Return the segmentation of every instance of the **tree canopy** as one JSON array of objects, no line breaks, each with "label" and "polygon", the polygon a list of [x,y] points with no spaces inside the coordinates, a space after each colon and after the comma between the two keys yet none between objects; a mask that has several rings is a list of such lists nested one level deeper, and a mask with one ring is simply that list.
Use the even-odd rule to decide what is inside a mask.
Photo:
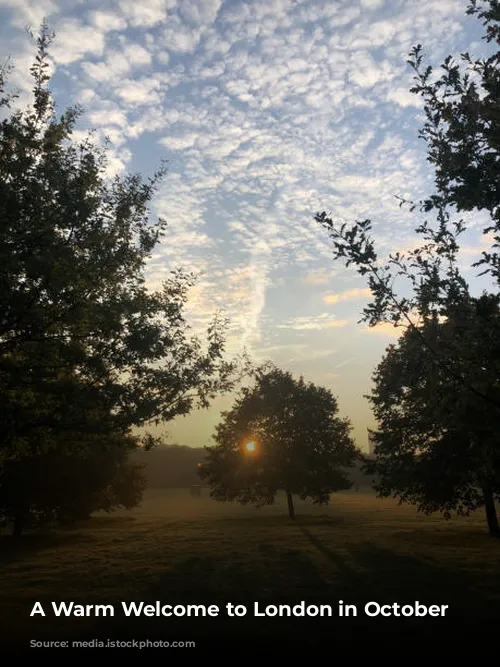
[{"label": "tree canopy", "polygon": [[356,451],[350,436],[349,420],[338,417],[338,402],[328,389],[305,382],[303,378],[296,379],[289,373],[272,366],[264,366],[256,371],[254,385],[242,389],[231,410],[224,413],[214,437],[217,445],[207,448],[207,461],[199,472],[211,488],[211,496],[220,501],[236,501],[243,504],[251,503],[257,506],[273,503],[278,490],[286,491],[290,518],[294,518],[293,493],[303,499],[311,498],[315,504],[328,504],[331,493],[351,486],[345,470],[355,461]]},{"label": "tree canopy", "polygon": [[[435,168],[436,194],[421,203],[429,210],[447,204],[453,205],[459,211],[486,210],[490,215],[494,224],[487,231],[500,232],[500,165],[498,159],[500,144],[500,112],[498,102],[500,87],[500,51],[493,51],[489,57],[475,58],[468,53],[461,54],[459,58],[447,57],[441,66],[442,74],[436,78],[432,65],[424,66],[423,47],[419,44],[411,52],[409,63],[415,72],[415,84],[411,91],[421,96],[424,102],[425,122],[419,134],[428,144],[428,160]],[[466,13],[481,20],[485,29],[484,40],[492,45],[500,43],[500,5],[498,0],[470,0]],[[483,256],[482,262],[498,277],[500,266],[497,260]],[[496,238],[493,246],[498,250],[500,239]]]},{"label": "tree canopy", "polygon": [[470,302],[443,322],[428,320],[419,331],[408,329],[395,346],[391,346],[373,376],[374,386],[370,398],[379,427],[375,433],[376,459],[367,467],[371,473],[381,473],[381,480],[375,487],[381,496],[394,496],[417,505],[425,513],[442,512],[447,519],[453,511],[464,515],[484,505],[490,534],[500,538],[500,531],[495,512],[494,500],[500,498],[500,450],[498,446],[498,422],[491,418],[490,411],[482,399],[452,380],[444,369],[437,367],[427,347],[422,344],[421,334],[431,341],[434,349],[444,356],[454,358],[456,374],[483,381],[500,399],[500,299],[485,296]]},{"label": "tree canopy", "polygon": [[102,439],[93,438],[87,449],[83,449],[80,441],[67,440],[65,435],[47,451],[3,461],[1,473],[0,496],[0,526],[12,523],[14,536],[19,536],[26,528],[38,528],[47,523],[56,522],[63,524],[86,519],[95,511],[110,511],[118,509],[131,509],[140,503],[146,484],[146,478],[142,470],[143,466],[131,460],[131,455],[136,449],[135,439],[127,436],[107,436]]},{"label": "tree canopy", "polygon": [[25,109],[16,108],[16,96],[7,90],[8,67],[0,71],[0,108],[4,119],[0,123],[0,402],[3,411],[0,426],[0,463],[25,460],[66,448],[68,454],[90,452],[95,444],[127,437],[133,428],[168,421],[197,407],[207,407],[214,396],[232,387],[238,362],[225,360],[225,319],[216,313],[204,340],[191,334],[183,311],[194,276],[173,268],[160,289],[150,290],[146,283],[147,262],[157,244],[166,238],[167,224],[161,219],[151,219],[150,203],[166,170],[162,167],[146,181],[138,174],[108,177],[106,149],[98,147],[89,139],[74,141],[73,133],[82,109],[73,106],[58,116],[49,86],[49,48],[53,37],[44,23],[38,38],[36,59],[30,70],[34,83],[32,104]]},{"label": "tree canopy", "polygon": [[[416,226],[415,232],[421,239],[420,246],[405,253],[391,253],[386,261],[379,260],[371,234],[372,220],[357,221],[353,226],[337,225],[324,211],[316,216],[317,222],[326,229],[332,241],[335,259],[354,265],[360,275],[366,277],[373,297],[363,312],[363,318],[371,327],[386,321],[408,330],[399,347],[391,347],[375,375],[376,387],[374,397],[377,416],[383,421],[377,437],[383,445],[377,468],[382,477],[380,490],[390,490],[406,500],[415,501],[428,509],[470,508],[479,504],[477,494],[465,490],[472,484],[482,486],[496,465],[498,442],[484,437],[484,423],[489,422],[496,431],[500,423],[500,401],[498,375],[498,319],[496,313],[500,280],[500,193],[498,181],[499,137],[500,50],[485,58],[474,58],[466,52],[458,59],[448,56],[437,73],[430,64],[425,66],[422,45],[417,45],[411,52],[409,62],[415,73],[412,91],[423,98],[426,119],[419,135],[427,141],[429,162],[435,167],[435,192],[421,202],[399,202],[434,217]],[[492,280],[491,292],[475,297],[459,265],[461,236],[472,224],[459,217],[465,211],[486,213],[488,218],[482,229],[489,246],[473,265]],[[471,0],[466,13],[481,19],[485,28],[484,40],[492,44],[500,44],[500,5],[497,0]],[[410,388],[405,372],[412,353],[420,360],[419,382],[425,382],[426,392],[433,386],[432,400],[425,391],[418,400],[420,388]],[[404,400],[412,401],[414,415],[407,418],[422,431],[395,435],[398,410],[405,414]],[[491,488],[486,501],[490,533],[499,536]],[[441,468],[460,473],[461,478],[437,484],[438,462]],[[452,464],[462,445],[473,449],[477,454],[462,459],[463,469]],[[419,452],[423,446],[426,455],[407,452],[404,445],[417,437]],[[384,397],[389,384],[398,393],[393,410]],[[434,404],[432,428],[439,429],[440,436],[426,429],[430,407],[429,400]],[[397,292],[398,280],[405,284],[406,294],[403,298]],[[440,499],[437,503],[431,488],[435,484]],[[420,477],[418,486],[409,471]],[[459,400],[455,406],[450,406],[457,396]],[[472,409],[473,419],[466,418]],[[459,423],[465,427],[458,433]]]}]

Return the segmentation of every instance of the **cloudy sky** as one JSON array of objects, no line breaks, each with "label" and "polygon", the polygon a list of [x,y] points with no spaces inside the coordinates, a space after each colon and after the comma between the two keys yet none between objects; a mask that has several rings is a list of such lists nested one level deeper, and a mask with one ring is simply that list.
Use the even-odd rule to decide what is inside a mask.
[{"label": "cloudy sky", "polygon": [[[148,275],[153,286],[177,265],[200,273],[190,299],[189,316],[194,328],[204,326],[219,307],[231,318],[230,342],[233,352],[245,346],[256,360],[271,358],[282,367],[333,390],[343,415],[351,417],[358,446],[367,447],[366,427],[375,425],[363,394],[369,391],[372,371],[395,334],[386,327],[371,329],[357,322],[368,295],[363,280],[333,261],[328,238],[313,220],[316,212],[326,210],[338,221],[372,218],[380,253],[412,246],[417,218],[399,209],[395,195],[413,198],[432,192],[432,172],[426,163],[424,142],[417,137],[423,118],[419,99],[408,92],[413,74],[405,61],[412,46],[422,42],[431,62],[438,64],[449,53],[484,50],[480,22],[465,15],[466,0],[110,0],[106,1],[0,0],[0,60],[12,55],[16,68],[10,82],[24,92],[32,86],[27,74],[34,50],[24,28],[37,28],[44,16],[57,36],[51,52],[54,74],[52,89],[59,107],[79,101],[87,110],[79,130],[95,129],[98,136],[111,138],[110,171],[152,172],[166,158],[170,170],[153,205],[169,224],[169,235],[153,256]],[[228,399],[221,399],[209,412],[196,413],[169,426],[169,440],[195,446],[206,445]],[[478,287],[469,264],[478,257],[483,239],[474,231],[467,237],[462,262],[472,283]]]}]

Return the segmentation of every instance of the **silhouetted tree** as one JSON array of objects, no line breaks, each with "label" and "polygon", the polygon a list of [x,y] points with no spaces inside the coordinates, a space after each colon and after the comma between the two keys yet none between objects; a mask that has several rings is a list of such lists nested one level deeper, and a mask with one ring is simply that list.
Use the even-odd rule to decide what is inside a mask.
[{"label": "silhouetted tree", "polygon": [[[428,161],[435,167],[437,194],[421,203],[426,211],[450,204],[460,211],[483,210],[489,212],[494,224],[484,231],[500,232],[500,118],[499,102],[500,90],[500,51],[493,51],[488,58],[474,58],[468,53],[461,54],[458,60],[449,55],[442,65],[442,74],[436,78],[432,66],[424,67],[422,46],[418,45],[412,51],[409,63],[415,71],[415,86],[410,90],[423,98],[426,120],[419,134],[428,144]],[[496,0],[470,0],[466,14],[478,16],[485,28],[484,40],[492,45],[500,45],[500,3]],[[498,260],[499,238],[493,242],[495,256],[484,253],[480,263],[498,279],[500,270]]]},{"label": "silhouetted tree", "polygon": [[310,497],[316,504],[328,504],[331,492],[351,487],[345,469],[355,461],[356,451],[349,434],[350,426],[348,420],[339,418],[337,401],[329,390],[304,381],[302,377],[296,381],[291,374],[270,366],[258,368],[253,386],[242,389],[231,410],[224,413],[214,437],[217,445],[207,448],[207,461],[200,470],[200,475],[211,488],[211,496],[220,501],[236,501],[242,504],[253,503],[256,507],[273,503],[278,490],[286,491],[290,519],[294,517],[293,493],[304,499]]},{"label": "silhouetted tree", "polygon": [[[371,232],[371,220],[358,221],[350,228],[344,224],[337,227],[326,213],[317,214],[316,219],[327,231],[333,243],[334,257],[355,265],[359,274],[367,277],[373,298],[363,312],[363,318],[371,327],[385,321],[411,330],[425,350],[433,365],[425,367],[427,373],[441,377],[448,394],[435,395],[437,416],[440,402],[445,405],[452,395],[468,396],[463,405],[483,404],[489,420],[497,430],[500,425],[500,399],[497,379],[492,383],[491,367],[498,368],[495,352],[491,350],[491,358],[484,360],[489,351],[474,344],[468,349],[458,341],[453,345],[442,345],[432,336],[436,322],[456,322],[466,312],[471,332],[481,327],[492,328],[482,332],[478,339],[492,341],[497,333],[496,318],[480,316],[479,311],[487,304],[495,303],[500,281],[500,194],[498,177],[500,160],[499,110],[500,78],[500,51],[484,59],[472,59],[469,54],[462,54],[458,63],[449,57],[443,62],[441,75],[435,76],[432,66],[424,67],[421,45],[411,51],[409,63],[415,72],[413,92],[423,97],[426,120],[420,134],[428,143],[428,159],[436,168],[436,193],[419,203],[400,201],[414,210],[436,214],[435,222],[425,221],[414,230],[422,239],[421,246],[404,254],[392,253],[386,262],[379,262]],[[486,211],[490,218],[483,228],[484,233],[490,233],[490,247],[475,264],[497,284],[493,293],[477,301],[471,297],[469,285],[459,268],[460,237],[468,225],[457,216],[463,211]],[[497,0],[479,2],[472,0],[467,11],[483,20],[486,41],[500,43],[500,6]],[[390,459],[386,458],[387,465],[378,464],[378,471],[383,477],[392,475]],[[469,432],[469,439],[481,440],[480,422],[476,420],[469,425],[478,428],[477,438]],[[477,472],[475,460],[471,460],[469,473],[474,476]],[[403,285],[407,296],[398,297],[398,284]],[[408,461],[423,463],[424,459],[409,457]],[[497,532],[493,518],[489,531]],[[450,495],[451,506],[457,504]]]},{"label": "silhouetted tree", "polygon": [[[190,335],[182,312],[194,277],[175,270],[158,291],[148,289],[145,282],[145,263],[166,232],[163,220],[149,221],[148,206],[164,173],[163,168],[145,183],[138,174],[108,179],[106,153],[87,140],[74,142],[71,135],[81,110],[73,106],[57,117],[48,84],[48,50],[52,37],[44,24],[38,39],[37,57],[30,71],[34,80],[33,105],[23,110],[11,109],[16,96],[6,92],[7,69],[0,71],[0,107],[4,118],[0,123],[0,406],[0,477],[4,461],[48,454],[52,446],[72,448],[72,434],[96,438],[121,436],[134,427],[171,420],[197,406],[205,408],[216,394],[232,387],[236,364],[224,360],[224,322],[218,315],[208,329],[206,343]],[[99,405],[107,419],[103,422],[93,416],[92,406]]]},{"label": "silhouetted tree", "polygon": [[45,452],[38,451],[35,455],[26,454],[3,462],[0,490],[0,524],[12,524],[13,535],[17,537],[27,528],[37,528],[52,522],[64,524],[89,518],[92,513],[99,510],[108,512],[118,509],[131,509],[140,503],[146,482],[141,465],[130,461],[130,454],[136,447],[135,439],[126,436],[101,439],[93,438],[92,443],[79,442],[67,433],[63,442],[55,443]]},{"label": "silhouetted tree", "polygon": [[468,377],[476,384],[485,383],[500,400],[500,299],[485,296],[465,303],[444,322],[429,319],[419,331],[408,329],[396,345],[391,345],[374,375],[374,386],[370,398],[379,427],[375,433],[376,457],[368,466],[369,472],[381,474],[380,481],[374,486],[381,497],[394,496],[405,502],[415,503],[425,513],[442,512],[447,519],[453,511],[463,515],[484,505],[490,535],[500,538],[500,530],[495,508],[495,498],[500,499],[500,450],[498,446],[498,422],[491,419],[491,411],[483,400],[469,391],[465,385],[457,385],[444,370],[437,367],[427,347],[423,345],[420,333],[432,342],[433,349],[454,361],[456,373]]}]

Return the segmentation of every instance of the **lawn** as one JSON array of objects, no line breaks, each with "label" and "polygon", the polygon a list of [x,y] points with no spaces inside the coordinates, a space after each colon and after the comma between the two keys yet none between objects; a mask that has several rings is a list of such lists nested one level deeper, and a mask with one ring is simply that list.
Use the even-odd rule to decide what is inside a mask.
[{"label": "lawn", "polygon": [[[187,489],[171,491],[150,490],[137,510],[95,517],[82,524],[37,535],[26,535],[17,546],[8,538],[1,538],[1,583],[0,616],[3,647],[27,648],[31,639],[46,640],[141,639],[196,642],[196,648],[229,656],[237,649],[244,655],[250,651],[282,653],[303,646],[320,654],[346,648],[358,655],[374,656],[390,647],[394,656],[424,650],[434,655],[437,642],[460,648],[477,643],[477,649],[491,644],[500,608],[500,544],[487,536],[483,514],[447,521],[417,514],[414,508],[375,498],[370,492],[348,492],[334,495],[330,507],[317,507],[297,500],[295,523],[287,518],[284,497],[271,507],[259,509],[215,503],[206,496],[191,498]],[[121,601],[187,605],[192,604],[219,605],[218,617],[124,617]],[[363,606],[370,601],[385,604],[449,605],[444,617],[366,617]],[[253,604],[257,601],[261,610],[268,605],[331,605],[332,617],[255,617]],[[73,601],[77,604],[114,604],[115,617],[55,617],[50,602]],[[227,602],[246,605],[249,612],[243,617],[228,618],[225,606]],[[338,616],[339,601],[357,606],[358,616]],[[41,602],[47,616],[29,618],[35,601]]]}]

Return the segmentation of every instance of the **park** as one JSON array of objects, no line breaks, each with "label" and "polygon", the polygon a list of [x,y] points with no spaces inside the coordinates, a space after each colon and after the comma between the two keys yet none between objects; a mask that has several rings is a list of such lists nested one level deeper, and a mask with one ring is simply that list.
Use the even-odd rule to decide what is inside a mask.
[{"label": "park", "polygon": [[[312,661],[364,658],[398,664],[421,655],[430,663],[498,651],[500,503],[500,115],[500,0],[419,3],[228,0],[118,1],[109,11],[44,3],[58,29],[26,2],[0,1],[0,17],[10,17],[9,41],[26,72],[6,53],[0,72],[0,644],[4,652],[51,648],[198,648],[203,660],[306,656]],[[32,44],[22,51],[19,31],[27,19],[39,22],[23,36]]]},{"label": "park", "polygon": [[[462,625],[468,627],[466,643],[481,645],[496,614],[500,598],[497,543],[485,533],[481,515],[447,521],[440,517],[419,515],[413,507],[399,506],[396,501],[380,499],[367,487],[335,494],[327,508],[296,499],[297,519],[289,521],[284,493],[278,497],[275,505],[258,509],[211,501],[205,487],[199,498],[190,496],[189,489],[148,489],[141,507],[108,515],[99,513],[86,522],[27,536],[19,545],[6,536],[2,537],[1,608],[3,642],[20,647],[24,638],[39,641],[141,640],[194,641],[199,650],[210,650],[223,642],[229,646],[245,645],[248,652],[265,649],[269,642],[285,651],[294,646],[307,646],[334,638],[337,646],[350,647],[363,636],[369,644],[355,646],[359,656],[372,652],[370,640],[423,642]],[[133,613],[132,602],[139,611],[141,603],[155,606],[159,600],[162,606],[218,606],[218,615],[147,616]],[[51,602],[77,600],[80,605],[113,605],[114,616],[55,617]],[[365,615],[365,604],[374,615],[378,605],[412,605],[417,599],[421,605],[447,607],[445,615],[405,616]],[[255,616],[255,603],[261,613],[269,606],[298,606],[303,600],[306,607],[331,607],[332,616]],[[244,617],[226,614],[226,604],[246,606],[247,612]],[[40,601],[47,615],[30,617],[35,600]],[[358,609],[358,616],[344,613],[349,604]],[[339,601],[343,602],[344,616],[339,616]],[[122,606],[132,612],[127,618]]]}]

